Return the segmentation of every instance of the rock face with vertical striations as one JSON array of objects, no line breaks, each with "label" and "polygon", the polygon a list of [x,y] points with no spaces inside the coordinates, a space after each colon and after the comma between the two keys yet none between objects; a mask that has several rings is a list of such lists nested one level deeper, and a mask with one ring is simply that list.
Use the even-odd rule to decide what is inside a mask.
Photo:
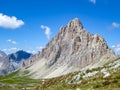
[{"label": "rock face with vertical striations", "polygon": [[25,67],[30,66],[26,69],[23,70],[29,70],[30,72],[31,77],[36,78],[49,78],[58,76],[72,72],[80,70],[83,68],[84,68],[89,65],[97,65],[97,66],[105,64],[105,62],[106,62],[115,57],[115,55],[113,51],[109,48],[108,47],[105,41],[100,35],[96,34],[95,35],[91,34],[85,30],[84,29],[82,23],[78,20],[80,19],[75,18],[75,19],[69,22],[67,26],[61,28],[59,33],[50,41],[42,51],[35,55],[29,60],[26,62],[25,63]]}]

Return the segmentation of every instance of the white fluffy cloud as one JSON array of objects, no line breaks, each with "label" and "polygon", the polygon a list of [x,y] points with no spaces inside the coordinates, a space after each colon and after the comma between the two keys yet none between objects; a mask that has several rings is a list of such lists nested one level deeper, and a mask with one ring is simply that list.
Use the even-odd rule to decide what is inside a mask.
[{"label": "white fluffy cloud", "polygon": [[12,44],[17,44],[17,42],[13,40],[9,39],[6,41]]},{"label": "white fluffy cloud", "polygon": [[8,51],[18,50],[18,48],[14,47],[7,50],[10,50]]},{"label": "white fluffy cloud", "polygon": [[15,47],[11,47],[13,48],[4,49],[1,51],[9,52],[19,50],[19,49]]},{"label": "white fluffy cloud", "polygon": [[34,48],[29,48],[27,51],[27,52],[35,54],[42,50],[44,48],[42,46],[38,46]]},{"label": "white fluffy cloud", "polygon": [[120,26],[120,24],[116,22],[113,22],[112,25],[113,28],[119,28]]},{"label": "white fluffy cloud", "polygon": [[50,27],[42,25],[40,26],[42,30],[43,28],[45,30],[45,34],[48,39],[50,39],[51,31]]},{"label": "white fluffy cloud", "polygon": [[15,16],[10,16],[12,17],[2,14],[1,12],[0,15],[0,27],[12,29],[20,28],[19,27],[25,24],[24,23],[22,20],[18,20]]},{"label": "white fluffy cloud", "polygon": [[19,48],[15,47],[8,47],[10,48],[5,48],[1,50],[3,51],[7,54],[10,54],[20,50]]},{"label": "white fluffy cloud", "polygon": [[36,47],[37,50],[41,51],[43,48],[41,45],[40,47]]},{"label": "white fluffy cloud", "polygon": [[29,53],[35,54],[37,52],[34,50],[27,50],[28,54]]},{"label": "white fluffy cloud", "polygon": [[113,45],[112,47],[115,51],[116,53],[120,53],[120,44],[116,44],[118,45]]},{"label": "white fluffy cloud", "polygon": [[96,0],[89,0],[91,3],[96,4]]}]

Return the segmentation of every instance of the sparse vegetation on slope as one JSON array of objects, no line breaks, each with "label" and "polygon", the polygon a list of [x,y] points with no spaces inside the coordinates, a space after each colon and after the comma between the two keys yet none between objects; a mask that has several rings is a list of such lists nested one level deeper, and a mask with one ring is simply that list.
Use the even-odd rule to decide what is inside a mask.
[{"label": "sparse vegetation on slope", "polygon": [[[24,74],[28,73],[28,71],[25,72],[20,74],[19,70],[5,76],[0,76],[0,90],[26,90],[22,88],[27,88],[27,90],[120,90],[120,58],[118,58],[115,60],[110,62],[103,66],[96,68],[91,69],[89,70],[76,72],[70,73],[66,75],[60,76],[55,78],[47,79],[41,79],[43,80],[36,79],[32,79],[28,77],[23,75]],[[21,76],[22,75],[24,76]]]},{"label": "sparse vegetation on slope", "polygon": [[60,76],[55,78],[45,79],[32,79],[27,76],[25,76],[22,74],[25,74],[29,72],[27,71],[21,74],[23,75],[24,76],[21,76],[19,70],[16,71],[12,73],[5,76],[0,76],[0,90],[25,90],[26,87],[27,89],[28,90],[89,90],[120,90],[120,58],[117,59],[113,61],[111,61],[103,66],[91,69],[90,69],[83,71],[76,72],[70,73],[66,75]]},{"label": "sparse vegetation on slope", "polygon": [[[101,67],[96,68],[89,70],[80,72],[76,72],[65,75],[58,77],[45,80],[43,80],[41,84],[39,86],[35,87],[32,89],[30,90],[78,90],[76,89],[85,90],[120,90],[120,68],[119,63],[120,65],[120,60],[119,58],[117,59],[116,60]],[[116,67],[117,66],[119,67]]]}]

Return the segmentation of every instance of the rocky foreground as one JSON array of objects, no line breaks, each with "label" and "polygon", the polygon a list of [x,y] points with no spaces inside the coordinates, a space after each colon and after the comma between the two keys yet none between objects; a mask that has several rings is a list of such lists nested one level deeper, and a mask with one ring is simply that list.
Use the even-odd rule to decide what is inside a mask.
[{"label": "rocky foreground", "polygon": [[120,57],[118,58],[114,61],[108,63],[100,67],[91,69],[88,69],[84,71],[82,71],[70,73],[66,75],[54,78],[48,79],[43,79],[41,84],[37,86],[30,90],[120,90]]}]

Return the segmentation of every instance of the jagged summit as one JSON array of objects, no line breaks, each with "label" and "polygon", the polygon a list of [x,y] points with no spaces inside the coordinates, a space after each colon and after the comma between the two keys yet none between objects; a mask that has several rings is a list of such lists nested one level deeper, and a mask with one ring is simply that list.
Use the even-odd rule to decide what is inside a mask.
[{"label": "jagged summit", "polygon": [[65,74],[83,69],[89,65],[96,67],[104,64],[110,60],[108,59],[114,58],[115,56],[114,52],[109,48],[108,47],[105,41],[100,35],[96,34],[95,35],[91,34],[85,30],[84,31],[83,26],[79,19],[76,18],[71,21],[65,27],[61,28],[59,33],[51,40],[41,52],[33,56],[29,61],[25,62],[25,67],[29,66],[29,68],[23,70],[27,70],[30,71],[29,75],[33,74],[32,75],[31,77],[36,78],[47,78],[59,76]]},{"label": "jagged summit", "polygon": [[69,27],[76,28],[83,29],[83,25],[82,24],[78,18],[77,18],[73,19],[73,20],[69,22],[67,26]]}]

